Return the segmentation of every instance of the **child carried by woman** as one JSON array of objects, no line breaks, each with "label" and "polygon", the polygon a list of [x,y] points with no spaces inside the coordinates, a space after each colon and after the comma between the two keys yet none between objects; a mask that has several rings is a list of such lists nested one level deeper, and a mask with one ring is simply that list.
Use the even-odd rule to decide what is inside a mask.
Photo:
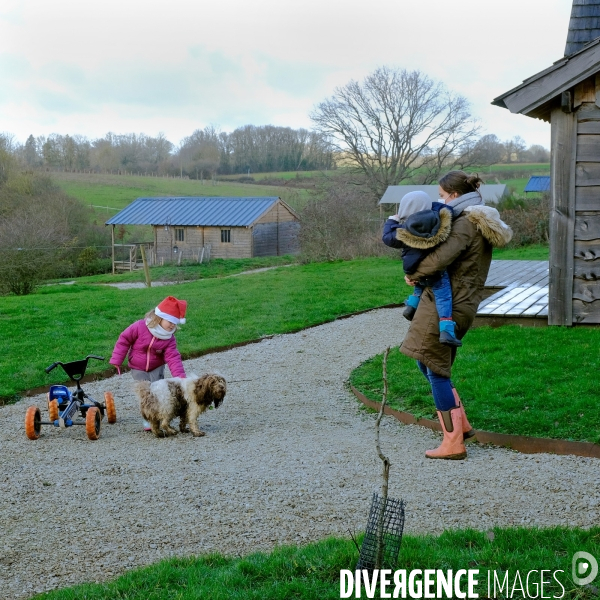
[{"label": "child carried by woman", "polygon": [[[442,202],[433,202],[425,192],[415,191],[407,194],[401,199],[398,214],[390,217],[384,225],[382,240],[388,246],[401,249],[405,275],[411,275],[416,271],[419,264],[432,250],[447,239],[452,229],[453,209]],[[455,335],[455,323],[452,316],[452,290],[448,274],[445,270],[432,277],[422,279],[415,285],[413,294],[407,299],[403,315],[410,321],[414,316],[425,288],[431,286],[439,319],[440,335],[439,340],[441,344],[458,347],[463,344]]]}]

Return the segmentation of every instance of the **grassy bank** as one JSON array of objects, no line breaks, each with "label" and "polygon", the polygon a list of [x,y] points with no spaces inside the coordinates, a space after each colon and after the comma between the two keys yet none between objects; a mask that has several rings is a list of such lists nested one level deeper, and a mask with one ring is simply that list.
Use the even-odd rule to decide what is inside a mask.
[{"label": "grassy bank", "polygon": [[[404,300],[409,289],[398,275],[401,268],[398,260],[380,258],[341,262],[300,265],[232,278],[207,279],[185,284],[139,289],[121,290],[110,287],[83,284],[48,286],[29,296],[4,298],[0,307],[0,322],[5,336],[4,359],[0,364],[0,397],[14,397],[25,390],[64,380],[58,368],[47,376],[43,369],[53,362],[75,360],[91,353],[110,357],[115,341],[122,330],[154,307],[168,294],[189,300],[187,324],[178,333],[178,346],[184,357],[212,348],[237,343],[267,335],[288,332],[331,320],[341,315]],[[90,365],[90,372],[106,370],[107,362]]]},{"label": "grassy bank", "polygon": [[[78,586],[35,596],[40,600],[107,600],[117,598],[131,600],[190,600],[199,598],[253,600],[323,600],[340,598],[340,569],[354,570],[358,555],[353,543],[347,540],[331,539],[301,548],[288,547],[276,549],[270,554],[256,554],[240,558],[228,558],[218,555],[168,560],[147,568],[132,571],[111,582]],[[488,533],[471,530],[448,531],[439,536],[404,536],[397,567],[408,572],[417,569],[439,569],[443,570],[478,569],[476,590],[480,598],[488,597],[488,572],[492,587],[495,573],[500,582],[508,574],[503,594],[494,597],[537,597],[591,600],[598,597],[598,590],[590,586],[583,588],[572,583],[571,562],[575,552],[583,550],[595,556],[600,555],[600,527],[589,530],[561,528],[538,529],[512,528],[496,528]],[[541,570],[545,583],[540,595]],[[524,589],[529,571],[528,589]],[[366,597],[364,588],[360,597]]]},{"label": "grassy bank", "polygon": [[[497,432],[600,443],[600,406],[598,402],[598,383],[593,374],[597,371],[600,330],[588,328],[522,328],[518,326],[504,326],[496,329],[481,327],[469,332],[453,366],[453,381],[468,411],[469,419],[474,428]],[[388,359],[389,405],[421,417],[436,418],[430,387],[413,360],[393,350]],[[366,362],[351,374],[351,383],[371,399],[380,401],[382,396],[382,354]]]},{"label": "grassy bank", "polygon": [[112,175],[56,172],[51,174],[54,181],[68,194],[80,200],[88,206],[105,207],[95,209],[98,215],[109,218],[139,197],[174,196],[212,196],[219,197],[230,196],[235,197],[252,196],[279,196],[295,208],[301,203],[305,195],[304,190],[289,190],[283,187],[227,182],[220,182],[215,185],[209,181],[130,175]]}]

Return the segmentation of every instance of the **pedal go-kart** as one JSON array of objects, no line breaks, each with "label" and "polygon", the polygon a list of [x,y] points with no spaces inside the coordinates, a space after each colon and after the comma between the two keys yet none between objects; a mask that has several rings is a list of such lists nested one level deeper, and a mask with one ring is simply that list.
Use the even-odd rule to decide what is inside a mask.
[{"label": "pedal go-kart", "polygon": [[[56,362],[46,368],[46,373],[50,373],[56,366],[61,366],[70,379],[76,383],[76,389],[71,392],[65,385],[51,385],[47,394],[49,421],[42,421],[40,409],[35,406],[30,406],[26,412],[25,423],[25,430],[27,437],[31,440],[39,439],[42,425],[50,425],[64,429],[76,425],[85,425],[87,437],[91,440],[96,440],[100,437],[101,422],[105,414],[109,423],[114,424],[117,419],[113,394],[109,392],[104,392],[104,403],[98,402],[84,392],[80,385],[80,380],[84,377],[89,359],[104,360],[104,358],[96,355],[89,355],[84,359],[67,363]],[[79,411],[84,421],[74,421],[75,416]]]}]

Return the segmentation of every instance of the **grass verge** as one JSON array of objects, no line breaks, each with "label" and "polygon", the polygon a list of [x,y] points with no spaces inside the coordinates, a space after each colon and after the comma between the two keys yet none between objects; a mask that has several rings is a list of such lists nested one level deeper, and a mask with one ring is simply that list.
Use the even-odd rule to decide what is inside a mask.
[{"label": "grass verge", "polygon": [[493,260],[549,260],[549,245],[533,244],[532,245],[513,248],[494,248],[493,253]]},{"label": "grass verge", "polygon": [[[358,553],[350,540],[329,539],[303,548],[281,547],[268,554],[255,554],[240,558],[227,558],[216,554],[195,558],[176,558],[142,569],[134,570],[108,583],[83,585],[38,595],[38,600],[189,600],[199,598],[253,600],[324,600],[340,598],[340,569],[355,569]],[[442,535],[404,536],[397,569],[413,570],[436,569],[446,570],[478,569],[476,592],[480,598],[496,595],[488,592],[488,572],[492,592],[495,572],[497,580],[503,582],[506,575],[505,593],[495,597],[537,597],[591,600],[598,597],[598,589],[592,586],[580,587],[574,584],[571,575],[571,560],[576,551],[585,551],[594,556],[600,556],[600,528],[587,529],[557,528],[496,528],[487,532],[468,530],[446,531]],[[545,582],[541,593],[541,577]],[[435,594],[436,599],[447,597]]]},{"label": "grass verge", "polygon": [[[519,326],[505,326],[498,328],[482,327],[471,330],[464,340],[453,368],[453,381],[468,411],[469,419],[474,428],[493,432],[600,443],[600,410],[597,379],[590,374],[597,372],[600,343],[600,330],[589,328],[523,328]],[[429,385],[415,365],[415,361],[394,350],[388,358],[389,403],[391,407],[411,413],[416,417],[436,418]],[[382,395],[382,354],[365,362],[351,374],[350,382],[369,398],[380,402]]]},{"label": "grass verge", "polygon": [[[403,280],[400,261],[389,258],[373,258],[346,262],[316,263],[272,270],[246,276],[204,280],[182,284],[140,289],[120,290],[112,287],[82,284],[48,286],[29,296],[3,298],[0,307],[0,324],[4,334],[3,359],[0,363],[0,397],[16,399],[24,390],[63,381],[65,376],[56,369],[48,376],[43,369],[53,362],[75,360],[92,353],[110,357],[117,338],[123,329],[154,307],[168,294],[188,300],[187,324],[177,334],[178,346],[184,357],[196,355],[201,351],[255,339],[266,335],[290,332],[332,320],[341,315],[401,301],[410,293]],[[107,362],[89,364],[89,372],[99,372],[107,368]]]},{"label": "grass verge", "polygon": [[[152,282],[171,282],[178,283],[208,278],[219,278],[248,271],[297,263],[297,257],[290,255],[279,256],[233,259],[213,259],[207,263],[200,263],[189,261],[183,261],[181,265],[150,266],[150,276]],[[145,277],[143,269],[135,271],[114,274],[102,274],[77,278],[77,283],[86,284],[145,283]],[[72,278],[61,281],[72,281]]]}]

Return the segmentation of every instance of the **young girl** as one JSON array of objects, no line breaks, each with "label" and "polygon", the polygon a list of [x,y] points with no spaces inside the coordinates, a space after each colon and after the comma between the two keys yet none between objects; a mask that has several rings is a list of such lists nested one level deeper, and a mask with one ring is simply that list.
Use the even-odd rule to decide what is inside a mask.
[{"label": "young girl", "polygon": [[[109,363],[115,366],[120,375],[120,367],[128,354],[128,364],[133,378],[137,381],[148,381],[153,382],[164,378],[164,367],[167,363],[173,377],[186,377],[180,354],[177,348],[174,334],[179,324],[184,324],[187,305],[186,301],[170,296],[161,301],[155,309],[148,312],[143,319],[135,322],[124,330],[118,338]],[[150,431],[150,425],[144,420],[144,431]]]}]

